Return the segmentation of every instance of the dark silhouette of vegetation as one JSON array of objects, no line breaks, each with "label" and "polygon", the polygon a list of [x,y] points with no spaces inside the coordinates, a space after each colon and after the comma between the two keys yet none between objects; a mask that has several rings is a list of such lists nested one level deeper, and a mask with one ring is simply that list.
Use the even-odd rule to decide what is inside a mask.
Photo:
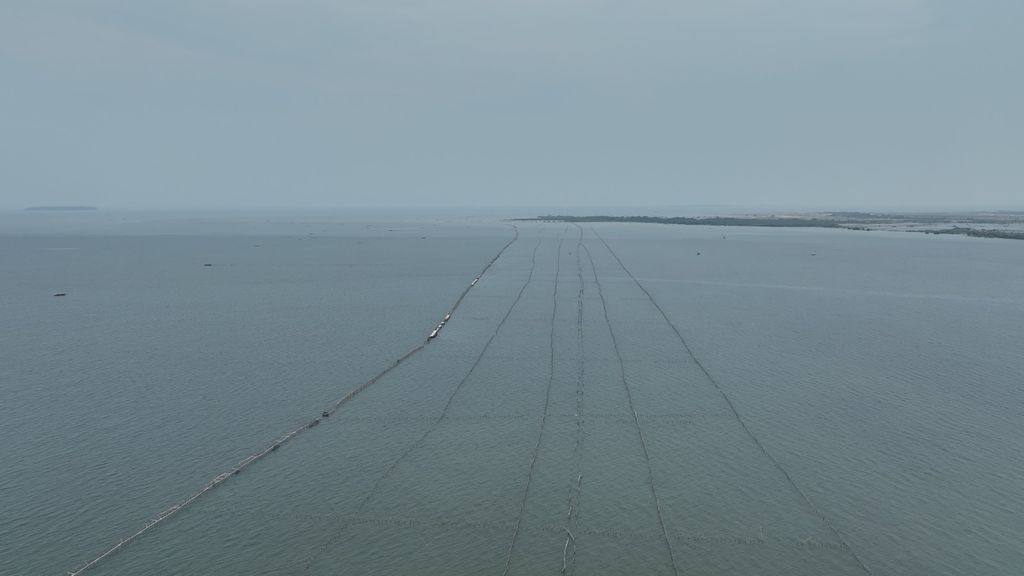
[{"label": "dark silhouette of vegetation", "polygon": [[[1024,231],[1001,229],[962,227],[956,224],[994,224],[1011,226],[1024,224],[1024,213],[1004,211],[985,213],[901,213],[840,212],[809,214],[805,217],[760,215],[756,216],[661,217],[653,216],[619,216],[597,215],[580,216],[564,215],[549,215],[513,220],[579,223],[638,223],[719,226],[809,228],[835,228],[864,231],[881,230],[902,230],[935,234],[952,234],[979,237],[1024,240]],[[935,228],[944,224],[953,226],[948,228]]]},{"label": "dark silhouette of vegetation", "polygon": [[965,228],[955,226],[951,228],[938,230],[925,231],[930,234],[943,235],[964,235],[974,237],[1009,239],[1024,240],[1024,232],[1020,232],[1004,230]]},{"label": "dark silhouette of vegetation", "polygon": [[779,227],[803,227],[836,228],[841,226],[838,221],[830,219],[782,217],[666,217],[640,216],[581,216],[550,215],[518,220],[552,221],[576,223],[611,222],[625,222],[688,225],[725,226],[756,226]]}]

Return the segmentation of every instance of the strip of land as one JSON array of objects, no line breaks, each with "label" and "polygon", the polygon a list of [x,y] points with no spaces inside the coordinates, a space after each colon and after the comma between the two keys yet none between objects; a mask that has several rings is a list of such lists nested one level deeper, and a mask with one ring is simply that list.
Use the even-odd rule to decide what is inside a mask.
[{"label": "strip of land", "polygon": [[549,215],[516,220],[582,223],[611,222],[714,226],[747,226],[801,228],[840,228],[865,231],[878,230],[919,232],[933,234],[951,234],[980,237],[1024,240],[1024,212],[1014,211],[992,212],[922,213],[827,212],[684,217],[590,215],[586,216],[560,215]]},{"label": "strip of land", "polygon": [[26,211],[95,211],[99,208],[92,206],[34,206],[23,209]]}]

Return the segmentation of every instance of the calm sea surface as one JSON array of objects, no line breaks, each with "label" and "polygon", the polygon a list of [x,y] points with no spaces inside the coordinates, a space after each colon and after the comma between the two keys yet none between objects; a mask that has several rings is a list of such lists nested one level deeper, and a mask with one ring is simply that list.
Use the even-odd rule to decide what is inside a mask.
[{"label": "calm sea surface", "polygon": [[[608,224],[518,223],[518,237],[466,295],[440,335],[329,416],[85,573],[98,575],[559,574],[1019,575],[1024,568],[1024,242],[901,233]],[[58,214],[5,214],[0,226],[0,575],[63,574],[84,564],[246,457],[304,423],[420,345],[478,273],[514,236],[510,223],[476,218]]]}]

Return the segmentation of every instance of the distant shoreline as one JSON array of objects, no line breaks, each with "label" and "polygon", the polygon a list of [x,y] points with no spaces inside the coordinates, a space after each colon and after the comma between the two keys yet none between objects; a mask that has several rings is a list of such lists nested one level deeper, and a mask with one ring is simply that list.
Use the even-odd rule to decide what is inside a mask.
[{"label": "distant shoreline", "polygon": [[34,206],[23,209],[26,211],[95,211],[100,210],[94,206]]},{"label": "distant shoreline", "polygon": [[639,223],[662,224],[743,227],[820,228],[835,228],[866,231],[878,230],[915,232],[942,235],[962,235],[976,237],[1024,240],[1024,212],[948,213],[906,213],[835,212],[831,213],[796,213],[741,216],[675,217],[590,215],[586,216],[552,215],[515,219],[519,221],[539,221],[581,223]]}]

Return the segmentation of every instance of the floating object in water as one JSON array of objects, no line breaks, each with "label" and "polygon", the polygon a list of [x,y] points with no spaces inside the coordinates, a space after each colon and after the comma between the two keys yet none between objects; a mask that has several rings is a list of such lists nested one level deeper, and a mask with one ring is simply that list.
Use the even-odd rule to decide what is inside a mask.
[{"label": "floating object in water", "polygon": [[816,253],[812,253],[809,255],[813,256],[816,256]]},{"label": "floating object in water", "polygon": [[700,256],[701,254],[701,252],[697,252],[696,255]]},{"label": "floating object in water", "polygon": [[325,418],[330,416],[330,413],[327,411],[323,411],[321,416]]},{"label": "floating object in water", "polygon": [[64,292],[53,293],[54,298],[55,297],[62,297],[66,296],[66,293]]},{"label": "floating object in water", "polygon": [[206,267],[212,267],[212,263],[204,263],[203,266]]}]

